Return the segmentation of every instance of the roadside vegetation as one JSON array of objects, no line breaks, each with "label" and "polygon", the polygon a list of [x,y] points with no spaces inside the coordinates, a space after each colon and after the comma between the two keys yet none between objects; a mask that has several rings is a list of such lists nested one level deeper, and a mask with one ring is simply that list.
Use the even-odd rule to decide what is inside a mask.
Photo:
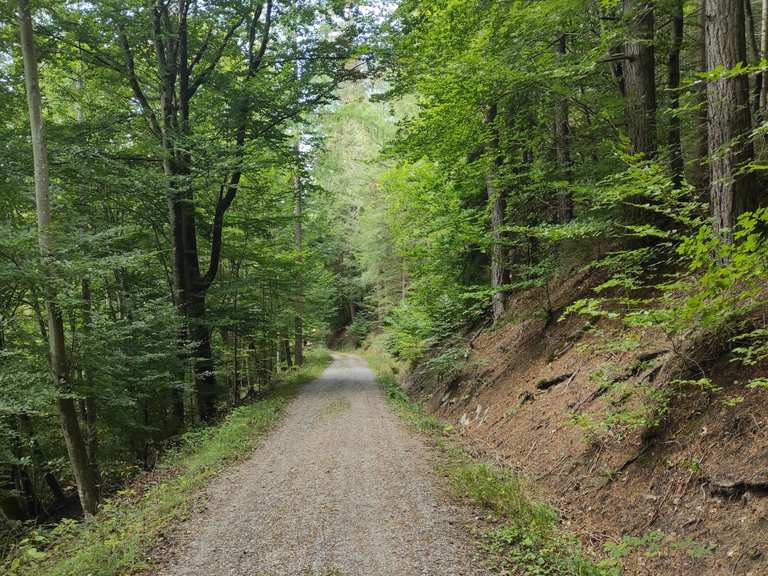
[{"label": "roadside vegetation", "polygon": [[620,563],[606,551],[605,558],[596,558],[589,552],[583,550],[578,540],[562,526],[556,510],[536,497],[524,479],[511,470],[476,459],[466,451],[451,437],[452,427],[429,413],[421,404],[411,401],[398,382],[397,375],[403,373],[404,367],[380,349],[372,347],[364,355],[387,394],[390,402],[398,414],[413,427],[428,435],[442,456],[436,470],[448,479],[455,494],[482,508],[487,515],[488,527],[483,528],[482,539],[488,558],[489,565],[496,569],[526,576],[620,576]]},{"label": "roadside vegetation", "polygon": [[0,566],[0,572],[8,576],[114,576],[141,573],[152,566],[152,552],[171,532],[174,526],[188,517],[200,502],[205,488],[213,476],[226,467],[246,457],[259,443],[266,432],[276,424],[286,406],[301,385],[315,379],[329,362],[331,358],[323,348],[308,352],[306,366],[288,372],[260,399],[234,409],[220,424],[186,432],[174,447],[170,448],[154,471],[137,478],[112,498],[102,504],[98,516],[84,521],[66,519],[55,525],[32,530],[12,549],[6,562]]}]

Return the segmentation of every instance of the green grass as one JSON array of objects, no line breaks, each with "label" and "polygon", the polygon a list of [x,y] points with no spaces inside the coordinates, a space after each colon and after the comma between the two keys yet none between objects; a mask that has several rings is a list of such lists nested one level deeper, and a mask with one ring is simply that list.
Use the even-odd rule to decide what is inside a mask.
[{"label": "green grass", "polygon": [[621,570],[619,562],[613,559],[598,560],[583,550],[577,538],[560,525],[557,512],[550,506],[533,498],[523,480],[512,471],[480,462],[452,442],[448,434],[453,428],[427,412],[422,405],[412,402],[398,384],[396,376],[405,368],[381,352],[372,349],[364,355],[385,390],[396,412],[417,429],[430,435],[441,454],[438,472],[447,477],[456,493],[486,510],[494,518],[493,527],[485,531],[483,539],[490,566],[506,573],[524,576],[620,576]]},{"label": "green grass", "polygon": [[248,455],[260,442],[264,435],[277,421],[288,403],[301,385],[317,377],[331,359],[326,351],[318,350],[309,354],[304,368],[290,372],[268,397],[232,411],[220,425],[188,432],[183,438],[181,447],[165,459],[157,474],[162,480],[139,496],[125,492],[103,504],[97,517],[84,522],[66,520],[54,527],[36,531],[20,542],[4,565],[0,565],[0,573],[9,576],[116,576],[140,573],[150,567],[148,555],[164,533],[189,515],[212,476],[228,465]]},{"label": "green grass", "polygon": [[427,412],[421,404],[412,403],[402,388],[398,385],[396,375],[405,369],[404,365],[394,361],[387,355],[372,348],[371,350],[363,354],[364,357],[380,383],[385,389],[392,405],[398,414],[405,420],[420,431],[441,434],[447,427],[442,421]]}]

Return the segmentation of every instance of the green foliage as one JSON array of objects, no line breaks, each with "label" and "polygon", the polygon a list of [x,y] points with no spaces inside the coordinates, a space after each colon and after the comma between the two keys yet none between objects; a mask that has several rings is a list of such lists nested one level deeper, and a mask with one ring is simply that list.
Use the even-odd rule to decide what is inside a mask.
[{"label": "green foliage", "polygon": [[669,550],[685,550],[693,560],[711,554],[712,549],[690,540],[676,540],[659,531],[653,531],[640,536],[625,535],[617,544],[612,542],[606,543],[605,548],[612,558],[619,560],[634,552],[638,552],[647,557],[659,556]]},{"label": "green foliage", "polygon": [[460,494],[506,518],[514,518],[519,527],[525,527],[526,536],[537,539],[544,537],[553,527],[557,521],[557,514],[547,506],[530,500],[520,478],[513,474],[494,469],[486,464],[473,464],[465,463],[449,473],[456,491]]},{"label": "green foliage", "polygon": [[233,410],[219,426],[190,431],[182,436],[178,445],[159,466],[157,473],[162,480],[139,495],[126,491],[103,503],[97,518],[81,523],[66,519],[51,528],[34,531],[15,546],[1,569],[9,576],[80,576],[87,574],[94,576],[117,576],[149,568],[148,554],[169,527],[189,516],[208,482],[223,467],[246,456],[260,441],[266,431],[274,425],[298,386],[317,377],[330,359],[326,351],[320,350],[311,354],[306,368],[293,372],[265,398]]},{"label": "green foliage", "polygon": [[735,359],[748,366],[753,366],[768,359],[768,328],[763,328],[739,335],[738,340],[744,343],[733,348],[732,352],[735,357]]},{"label": "green foliage", "polygon": [[392,309],[386,321],[387,333],[387,349],[397,356],[407,360],[413,360],[421,356],[425,349],[428,339],[433,333],[433,327],[432,318],[424,311],[406,299],[396,307]]},{"label": "green foliage", "polygon": [[493,555],[502,558],[497,561],[499,568],[516,569],[524,576],[619,576],[622,572],[617,560],[602,560],[596,561],[583,555],[579,550],[579,543],[575,538],[559,535],[544,540],[533,537],[523,528],[516,524],[507,524],[489,533],[487,546]]},{"label": "green foliage", "polygon": [[347,330],[348,336],[353,339],[354,342],[358,343],[364,341],[371,332],[374,326],[374,321],[366,315],[362,313],[358,313],[349,326]]},{"label": "green foliage", "polygon": [[[286,341],[293,350],[296,319],[300,317],[308,348],[324,342],[336,309],[336,260],[326,235],[333,218],[323,211],[323,194],[309,174],[322,152],[309,124],[317,110],[335,101],[339,81],[360,76],[355,68],[347,65],[370,34],[371,15],[361,14],[358,3],[316,2],[275,6],[268,27],[265,4],[258,11],[260,19],[249,26],[257,4],[238,2],[200,4],[184,17],[193,96],[186,111],[178,97],[183,83],[175,78],[172,113],[184,119],[160,134],[167,110],[161,110],[163,73],[152,40],[178,42],[181,3],[161,4],[163,33],[155,35],[153,7],[133,0],[119,3],[32,2],[50,166],[54,254],[47,263],[56,275],[47,278],[38,254],[32,158],[16,17],[6,9],[1,35],[0,108],[3,112],[0,197],[0,478],[0,558],[29,522],[68,509],[74,481],[56,412],[56,401],[63,393],[75,400],[78,419],[92,448],[104,497],[123,487],[138,471],[152,469],[164,447],[198,424],[196,388],[215,378],[215,417],[264,394],[287,366]],[[59,390],[49,375],[45,297],[52,288],[64,323],[68,379]],[[173,236],[168,202],[183,195],[186,248]],[[248,45],[258,48],[266,40],[258,73],[248,72]],[[175,250],[189,260],[187,271],[174,281]],[[179,301],[185,281],[195,303]],[[302,224],[302,247],[295,238],[297,220]],[[236,188],[236,197],[225,207],[224,197]],[[169,50],[168,58],[182,58],[182,50]],[[304,207],[300,219],[294,213],[298,203]],[[215,231],[221,225],[220,253]],[[65,497],[49,486],[60,484]]]},{"label": "green foliage", "polygon": [[[768,293],[765,289],[764,280],[768,265],[768,209],[763,208],[740,215],[734,234],[735,243],[727,244],[716,240],[709,225],[700,225],[693,235],[682,232],[667,235],[671,244],[613,254],[599,265],[613,272],[610,279],[594,289],[599,296],[582,299],[567,307],[565,315],[574,313],[592,317],[621,318],[629,327],[651,327],[659,329],[672,338],[695,331],[713,334],[731,332],[733,341],[732,360],[753,367],[768,358],[768,333],[762,326],[746,323],[754,329],[743,330],[745,319],[768,306]],[[650,275],[644,262],[662,262],[665,256],[675,255],[675,268],[666,274]],[[631,295],[641,290],[652,295],[638,298]]]},{"label": "green foliage", "polygon": [[450,381],[459,376],[468,365],[467,359],[470,352],[470,348],[462,343],[453,346],[440,349],[439,353],[426,359],[421,365],[421,369],[432,378],[439,382]]}]

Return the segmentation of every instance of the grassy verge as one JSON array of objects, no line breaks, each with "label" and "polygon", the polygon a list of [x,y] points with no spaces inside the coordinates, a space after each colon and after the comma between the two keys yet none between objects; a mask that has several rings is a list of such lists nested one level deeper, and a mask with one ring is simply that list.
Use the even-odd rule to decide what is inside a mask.
[{"label": "grassy verge", "polygon": [[501,573],[525,576],[619,576],[622,572],[617,559],[600,560],[583,551],[577,538],[562,528],[555,510],[550,506],[532,498],[522,479],[510,471],[478,461],[451,441],[449,434],[452,428],[427,412],[422,405],[411,402],[397,382],[397,374],[402,372],[402,367],[381,352],[370,351],[365,354],[370,366],[387,392],[391,403],[398,414],[420,431],[428,433],[441,453],[439,472],[447,477],[456,493],[486,510],[494,521],[493,526],[484,533],[483,539],[490,566]]},{"label": "grassy verge", "polygon": [[158,481],[139,495],[128,491],[103,504],[97,517],[84,522],[66,520],[54,527],[34,532],[22,541],[4,565],[0,565],[0,573],[9,576],[120,576],[140,573],[150,567],[148,554],[157,544],[164,533],[176,523],[186,518],[212,476],[226,466],[242,458],[258,445],[265,433],[276,423],[289,401],[301,385],[317,377],[331,359],[326,351],[315,351],[308,356],[305,368],[289,373],[267,398],[233,410],[220,425],[190,432],[184,436],[181,447],[167,457],[156,473]]}]

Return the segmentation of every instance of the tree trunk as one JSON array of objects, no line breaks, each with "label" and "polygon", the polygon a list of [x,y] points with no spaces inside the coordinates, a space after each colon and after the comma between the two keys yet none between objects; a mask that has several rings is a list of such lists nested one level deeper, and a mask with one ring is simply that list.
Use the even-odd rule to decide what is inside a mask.
[{"label": "tree trunk", "polygon": [[673,8],[672,21],[672,40],[668,57],[668,87],[670,94],[670,116],[669,139],[670,169],[673,182],[676,188],[680,188],[684,177],[684,162],[682,153],[681,134],[681,122],[679,114],[680,102],[680,57],[683,39],[684,25],[683,4],[682,0],[677,0]]},{"label": "tree trunk", "polygon": [[56,502],[61,502],[65,500],[66,494],[52,471],[52,467],[49,459],[47,459],[40,446],[34,437],[34,432],[30,416],[22,413],[19,417],[19,427],[31,440],[31,450],[34,462],[43,469],[44,479],[50,490]]},{"label": "tree trunk", "polygon": [[[761,25],[761,42],[760,53],[761,59],[768,59],[768,0],[762,0]],[[760,107],[761,115],[764,119],[767,115],[768,109],[768,73],[764,71],[761,75]]]},{"label": "tree trunk", "polygon": [[503,186],[499,186],[498,179],[498,172],[501,162],[498,150],[499,142],[497,130],[494,125],[498,110],[495,102],[489,108],[486,114],[485,122],[492,134],[492,138],[488,147],[490,151],[490,159],[485,179],[486,189],[486,198],[490,208],[491,266],[492,310],[494,321],[498,320],[503,314],[505,310],[505,294],[503,288],[507,280],[507,253],[505,249],[503,227],[505,222],[506,204],[506,193]]},{"label": "tree trunk", "polygon": [[96,407],[94,398],[88,396],[80,400],[80,410],[85,427],[84,434],[84,439],[88,463],[98,491],[100,483],[100,474],[97,457],[98,449],[98,435],[96,425]]},{"label": "tree trunk", "polygon": [[[757,34],[755,20],[753,14],[751,0],[744,0],[744,7],[746,19],[745,23],[747,36],[749,43],[749,53],[751,53],[752,59],[749,63],[755,65],[760,61],[760,43],[757,38]],[[762,81],[763,77],[761,73],[754,74],[754,83],[751,103],[752,117],[755,127],[760,125],[760,98],[762,91]]]},{"label": "tree trunk", "polygon": [[[233,340],[233,383],[231,388],[232,392],[232,405],[237,407],[240,403],[241,397],[241,373],[239,358],[240,351],[239,340],[239,333],[235,331]],[[247,363],[246,365],[246,374],[247,372]]]},{"label": "tree trunk", "polygon": [[[21,440],[21,431],[20,426],[16,426],[16,433],[11,433],[9,440],[10,453],[15,461],[11,465],[11,489],[17,492],[19,500],[23,500],[24,504],[24,512],[23,517],[15,518],[25,520],[37,518],[42,511],[42,505],[34,489],[34,485],[24,462],[24,456]],[[17,514],[22,510],[15,510]]]},{"label": "tree trunk", "polygon": [[283,337],[280,341],[280,355],[282,358],[282,360],[285,364],[286,368],[291,368],[292,364],[290,341],[288,337]]},{"label": "tree trunk", "polygon": [[[192,366],[198,414],[201,421],[210,422],[215,416],[215,405],[217,388],[210,328],[206,324],[205,312],[207,287],[203,286],[199,267],[195,211],[193,203],[193,194],[190,183],[189,160],[185,151],[179,152],[175,143],[171,140],[165,153],[176,156],[176,161],[167,161],[165,170],[169,183],[169,197],[168,201],[172,243],[174,280],[179,312],[186,324],[186,336],[183,340],[192,344],[194,352]],[[174,408],[178,412],[181,405],[176,398]],[[171,134],[174,130],[173,125],[163,128]]]},{"label": "tree trunk", "polygon": [[625,112],[630,143],[630,152],[648,159],[655,155],[657,147],[656,120],[657,106],[655,68],[655,50],[654,46],[655,20],[653,3],[645,0],[624,0],[623,14],[628,24],[629,37],[625,44],[625,63],[623,69],[626,94]]},{"label": "tree trunk", "polygon": [[[707,80],[701,79],[697,82],[696,93],[697,112],[696,117],[696,161],[694,165],[694,179],[699,197],[708,201],[710,192],[710,169],[708,165],[709,147],[709,120],[707,90]],[[698,21],[699,29],[696,42],[697,64],[698,73],[704,73],[708,70],[706,52],[706,0],[699,0],[699,12]]]},{"label": "tree trunk", "polygon": [[194,344],[193,370],[195,381],[195,390],[199,419],[203,422],[212,422],[216,416],[217,387],[211,342],[211,330],[205,321],[205,299],[204,294],[196,294],[188,311],[188,327],[190,339]]},{"label": "tree trunk", "polygon": [[[565,97],[557,96],[555,104],[554,117],[554,135],[557,169],[565,181],[570,183],[572,179],[571,139],[568,102]],[[574,216],[574,210],[573,199],[569,187],[557,190],[559,222],[566,223],[572,220]],[[558,33],[554,49],[561,59],[566,53],[566,37],[565,33]]]},{"label": "tree trunk", "polygon": [[[48,152],[42,110],[42,102],[38,77],[38,70],[31,15],[28,0],[18,0],[18,10],[26,92],[29,112],[33,153],[35,190],[40,254],[48,275],[52,280],[53,272],[50,266],[54,253],[54,242],[50,232],[51,216],[49,193]],[[61,420],[64,438],[83,510],[87,515],[96,514],[98,499],[96,485],[88,461],[87,453],[77,418],[75,402],[71,395],[65,345],[64,328],[60,311],[56,303],[53,282],[49,282],[46,291],[46,302],[50,357],[50,365],[55,385],[61,394],[56,401]]]},{"label": "tree trunk", "polygon": [[[86,390],[86,395],[81,401],[81,411],[85,424],[85,442],[88,459],[97,488],[100,484],[100,475],[97,458],[98,444],[98,435],[96,421],[96,403],[93,397],[93,385],[88,370],[84,369],[81,373]],[[92,326],[92,296],[90,280],[84,277],[81,282],[81,289],[83,304],[83,318],[84,330],[88,335]]]},{"label": "tree trunk", "polygon": [[302,202],[302,190],[300,178],[298,172],[294,179],[294,240],[298,258],[299,271],[297,277],[297,288],[296,311],[294,321],[294,352],[295,362],[297,366],[302,366],[304,362],[304,354],[303,350],[304,336],[303,322],[304,308],[303,255]]},{"label": "tree trunk", "polygon": [[[748,78],[744,73],[732,76],[724,75],[708,82],[709,122],[709,152],[711,171],[711,203],[714,232],[725,243],[733,242],[733,228],[739,215],[756,207],[758,198],[752,175],[742,169],[753,159],[753,147],[750,139],[751,121]],[[708,69],[713,70],[721,67],[727,70],[746,61],[745,18],[743,0],[706,0],[706,50]]]}]

